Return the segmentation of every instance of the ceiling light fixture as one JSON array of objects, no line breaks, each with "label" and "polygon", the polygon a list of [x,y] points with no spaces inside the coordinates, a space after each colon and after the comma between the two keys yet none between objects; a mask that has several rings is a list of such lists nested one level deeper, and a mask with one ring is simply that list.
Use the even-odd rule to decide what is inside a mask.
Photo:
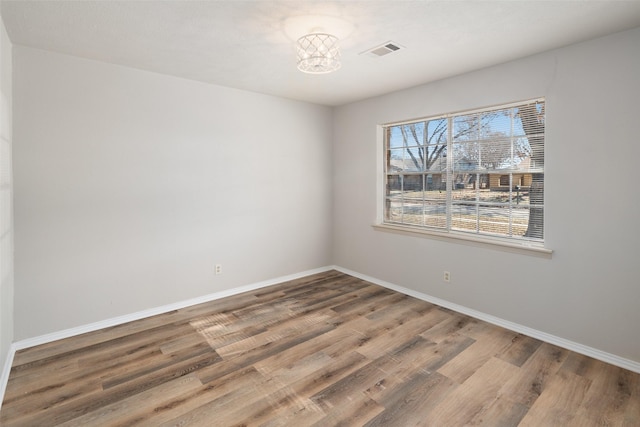
[{"label": "ceiling light fixture", "polygon": [[339,46],[337,37],[332,35],[320,32],[315,32],[303,36],[298,39],[296,43],[297,61],[297,68],[302,72],[314,74],[323,74],[332,72],[337,70],[341,67]]}]

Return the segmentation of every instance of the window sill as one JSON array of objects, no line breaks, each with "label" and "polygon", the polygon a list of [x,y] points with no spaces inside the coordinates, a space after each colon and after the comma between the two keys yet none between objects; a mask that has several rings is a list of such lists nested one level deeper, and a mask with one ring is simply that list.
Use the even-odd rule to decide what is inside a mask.
[{"label": "window sill", "polygon": [[429,238],[437,240],[503,251],[512,253],[516,253],[541,257],[550,259],[553,251],[550,249],[528,243],[518,243],[506,242],[498,239],[484,238],[461,234],[441,232],[421,228],[388,224],[373,224],[375,230],[419,237]]}]

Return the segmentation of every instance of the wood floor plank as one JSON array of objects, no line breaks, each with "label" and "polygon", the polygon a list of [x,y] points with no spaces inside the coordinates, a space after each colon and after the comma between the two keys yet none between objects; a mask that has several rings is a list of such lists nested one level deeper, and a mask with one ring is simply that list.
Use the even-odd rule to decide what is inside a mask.
[{"label": "wood floor plank", "polygon": [[506,427],[517,426],[530,408],[527,406],[513,401],[506,396],[502,395],[498,395],[494,400],[474,416],[468,424],[475,426],[500,427]]},{"label": "wood floor plank", "polygon": [[[255,368],[266,377],[273,379],[275,383],[284,384],[290,384],[301,378],[315,374],[322,369],[333,363],[335,359],[321,351],[318,351],[298,358],[288,358],[274,359],[277,355],[254,364]],[[295,352],[289,352],[290,355]]]},{"label": "wood floor plank", "polygon": [[146,381],[164,370],[190,370],[194,369],[191,365],[195,363],[198,367],[202,362],[204,364],[215,363],[221,360],[218,354],[211,351],[211,348],[202,344],[198,344],[183,350],[168,357],[164,355],[154,359],[152,362],[148,359],[139,364],[131,365],[131,369],[124,372],[119,372],[115,375],[110,375],[103,377],[102,385],[105,390],[130,382],[136,381],[142,379]]},{"label": "wood floor plank", "polygon": [[[202,394],[201,397],[208,397],[208,399],[198,399],[202,404],[167,421],[158,424],[159,419],[153,420],[153,426],[204,426],[211,425],[212,421],[221,426],[229,426],[239,424],[238,420],[243,420],[242,423],[246,425],[244,421],[250,408],[254,408],[257,402],[263,401],[265,395],[272,392],[273,388],[271,383],[251,367],[253,374],[248,382],[243,382],[237,385],[232,382],[225,382],[229,387],[224,389],[225,393]],[[216,386],[209,386],[206,391],[215,390]]]},{"label": "wood floor plank", "polygon": [[[237,357],[244,357],[248,354],[252,354],[259,353],[265,349],[275,346],[279,347],[280,351],[306,340],[299,337],[304,334],[320,335],[334,329],[333,325],[327,323],[330,317],[325,314],[314,314],[289,319],[288,321],[279,323],[276,327],[270,328],[264,332],[230,344],[215,349],[224,358],[228,360]],[[287,346],[283,345],[291,339],[291,345]]]},{"label": "wood floor plank", "polygon": [[2,408],[3,416],[16,419],[20,423],[36,425],[34,420],[47,419],[50,415],[59,411],[66,411],[68,405],[78,401],[87,396],[91,396],[94,398],[102,393],[102,386],[99,380],[93,379],[80,382],[74,382],[65,384],[61,383],[54,388],[43,387],[43,389],[27,394],[25,398],[10,402]]},{"label": "wood floor plank", "polygon": [[375,286],[369,286],[361,290],[357,296],[357,298],[353,298],[345,302],[332,306],[332,310],[338,313],[345,313],[354,310],[357,312],[360,311],[359,315],[364,315],[369,308],[367,308],[383,302],[378,300],[382,297],[393,297],[397,298],[398,294],[381,287]]},{"label": "wood floor plank", "polygon": [[[438,311],[442,317],[442,321],[423,332],[420,335],[429,340],[435,342],[439,342],[457,334],[463,334],[463,329],[474,324],[474,319],[466,315],[458,313],[438,309]],[[469,336],[466,332],[465,335]]]},{"label": "wood floor plank", "polygon": [[108,425],[113,427],[118,426],[128,426],[136,424],[150,417],[158,406],[167,405],[188,391],[200,388],[202,385],[195,374],[190,374],[162,384],[156,387],[130,397],[99,408],[94,411],[60,424],[62,426],[68,427],[101,426]]},{"label": "wood floor plank", "polygon": [[600,361],[595,361],[596,368],[591,374],[592,383],[581,406],[578,410],[575,417],[572,421],[572,425],[623,425],[627,407],[634,404],[632,401],[634,392],[630,373],[621,368],[612,366]]},{"label": "wood floor plank", "polygon": [[270,378],[264,376],[252,367],[248,367],[233,371],[227,375],[219,378],[215,385],[205,385],[163,405],[157,405],[146,419],[142,420],[137,424],[141,426],[154,427],[161,425],[186,425],[194,420],[203,419],[210,414],[208,410],[222,412],[223,408],[242,407],[259,398],[258,392],[266,392],[271,391]]},{"label": "wood floor plank", "polygon": [[[305,399],[313,394],[328,383],[344,377],[367,363],[367,359],[356,353],[348,352],[324,365],[319,369],[305,376],[297,377],[295,381],[289,383],[283,382],[278,382],[281,376],[268,377],[264,384],[269,390],[265,390],[262,383],[254,385],[254,390],[242,399],[241,404],[233,405],[237,400],[229,400],[229,394],[214,400],[162,425],[172,426],[177,425],[204,425],[208,417],[215,417],[221,425],[254,425],[268,413],[274,404],[275,394],[266,399],[265,395],[269,395],[279,391],[280,400],[286,401],[287,396],[296,396],[303,402],[313,405]],[[285,389],[286,394],[280,389]]]},{"label": "wood floor plank", "polygon": [[546,391],[536,400],[519,425],[523,427],[547,425],[556,425],[567,426],[572,424],[590,386],[592,381],[584,377],[565,371],[558,371],[558,373],[552,378]]},{"label": "wood floor plank", "polygon": [[344,401],[341,405],[332,409],[333,410],[312,425],[312,427],[323,427],[327,426],[340,427],[347,427],[364,425],[386,409],[373,400],[365,398],[366,399],[357,399]]},{"label": "wood floor plank", "polygon": [[30,413],[28,419],[29,425],[37,426],[42,425],[57,425],[94,411],[101,407],[109,405],[113,403],[139,394],[197,370],[201,367],[216,363],[220,358],[216,353],[202,355],[189,359],[183,360],[178,363],[149,372],[147,376],[137,376],[112,387],[106,388],[102,387],[100,391],[81,395],[65,396],[58,406],[45,408],[45,410]]},{"label": "wood floor plank", "polygon": [[[12,380],[11,393],[7,395],[5,402],[9,403],[18,398],[24,402],[36,399],[44,403],[49,399],[41,397],[43,392],[49,395],[55,395],[50,390],[57,389],[67,389],[69,385],[90,383],[98,380],[102,385],[105,378],[118,375],[144,365],[153,364],[154,359],[166,363],[167,358],[155,347],[145,345],[141,345],[134,351],[129,351],[123,354],[112,355],[111,359],[99,362],[89,363],[85,360],[79,361],[72,357],[66,359],[71,363],[63,369],[51,366],[49,371],[43,371],[40,366],[27,376],[19,376]],[[48,381],[45,387],[38,387],[41,383],[39,380],[43,375],[47,375]]]},{"label": "wood floor plank", "polygon": [[299,395],[309,398],[334,383],[340,381],[368,364],[370,360],[355,352],[346,352],[343,354],[334,358],[327,364],[315,371],[290,383],[290,387]]},{"label": "wood floor plank", "polygon": [[[622,426],[629,427],[640,424],[640,381],[637,381],[636,374],[626,371],[625,373],[628,377],[628,382],[631,394],[629,401],[625,410],[624,417],[622,422]],[[608,408],[609,412],[612,409]]]},{"label": "wood floor plank", "polygon": [[[310,399],[314,402],[327,413],[331,412],[333,408],[341,405],[345,400],[352,399],[362,399],[366,390],[371,388],[380,383],[389,375],[381,368],[379,363],[370,362],[357,370],[313,395]],[[385,359],[386,364],[391,362]]]},{"label": "wood floor plank", "polygon": [[[437,368],[445,363],[467,347],[473,341],[467,337],[458,336],[447,342],[437,344],[429,341],[417,335],[410,341],[388,354],[376,359],[376,363],[379,369],[383,370],[386,374],[383,380],[376,383],[365,390],[364,394],[381,404],[386,408],[396,407],[399,399],[407,396],[407,385],[416,379],[431,375]],[[456,384],[447,378],[447,383]]]},{"label": "wood floor plank", "polygon": [[320,419],[324,416],[324,412],[317,407],[314,402],[305,397],[299,395],[292,389],[288,387],[284,387],[265,395],[262,399],[254,402],[249,406],[233,414],[231,418],[243,420],[239,425],[248,426],[284,426],[311,425]]},{"label": "wood floor plank", "polygon": [[335,271],[328,271],[278,284],[19,351],[14,359],[0,415],[0,426],[77,426],[331,426],[444,426],[481,425],[493,427],[538,426],[640,426],[640,375]]},{"label": "wood floor plank", "polygon": [[440,345],[430,342],[419,336],[414,337],[393,351],[376,359],[354,372],[312,396],[312,400],[328,411],[339,405],[346,400],[353,399],[361,399],[365,396],[372,398],[386,406],[387,395],[386,391],[392,392],[396,387],[400,386],[415,374],[421,371],[429,372],[467,347],[473,340],[467,337],[457,337],[461,342],[451,342]]},{"label": "wood floor plank", "polygon": [[414,318],[409,320],[400,320],[395,324],[391,324],[385,327],[378,326],[374,329],[370,329],[364,332],[368,339],[366,343],[360,345],[357,351],[362,354],[372,359],[382,353],[386,353],[391,352],[405,343],[430,326],[429,323],[425,322],[425,318]]},{"label": "wood floor plank", "polygon": [[174,310],[163,314],[146,318],[142,321],[134,321],[64,339],[59,340],[18,351],[15,356],[13,366],[17,367],[25,365],[35,361],[44,361],[61,354],[68,354],[73,351],[80,350],[85,351],[93,346],[101,344],[108,341],[112,343],[121,338],[160,327],[163,328],[180,320],[175,318],[178,316],[178,312]]},{"label": "wood floor plank", "polygon": [[461,353],[455,357],[441,368],[439,370],[440,373],[461,384],[481,367],[492,357],[499,353],[505,351],[517,336],[517,333],[496,327],[489,330],[483,339],[476,341]]},{"label": "wood floor plank", "polygon": [[485,411],[498,397],[498,393],[502,385],[519,370],[513,365],[496,358],[492,357],[464,382],[448,395],[446,400],[441,401],[424,419],[424,425],[453,425],[457,426],[466,425]]},{"label": "wood floor plank", "polygon": [[359,345],[357,351],[373,360],[379,354],[392,351],[420,333],[430,329],[435,325],[439,324],[445,315],[436,310],[430,311],[422,315],[418,315],[410,310],[402,311],[395,316],[388,316],[374,319],[364,328],[357,330],[363,334],[366,340]]},{"label": "wood floor plank", "polygon": [[[214,349],[220,348],[253,337],[254,335],[266,332],[268,324],[257,322],[253,319],[239,319],[233,315],[225,314],[219,314],[199,318],[191,323],[201,337],[206,340],[210,347]],[[275,320],[271,320],[270,323],[275,323]]]},{"label": "wood floor plank", "polygon": [[517,366],[522,366],[537,349],[542,345],[542,341],[520,334],[516,334],[511,343],[506,349],[495,356],[503,360],[509,362]]},{"label": "wood floor plank", "polygon": [[[48,348],[42,358],[28,361],[23,363],[15,361],[12,367],[12,378],[17,378],[25,374],[35,375],[57,369],[60,364],[66,364],[70,359],[81,360],[90,359],[91,365],[99,365],[101,361],[109,361],[114,353],[127,353],[132,349],[137,349],[146,343],[156,343],[161,339],[166,339],[188,333],[192,330],[187,323],[177,324],[171,323],[160,325],[155,325],[151,328],[131,328],[134,332],[106,340],[104,336],[100,331],[96,332],[102,338],[94,340],[87,338],[86,334],[80,336],[81,342],[93,342],[83,347],[70,342],[73,338],[64,339],[62,346],[56,346],[55,354],[49,354],[50,345],[44,344]],[[36,348],[24,350],[30,360],[32,353],[44,354]],[[69,345],[66,352],[57,347],[63,347],[67,344]],[[151,319],[154,324],[158,319]]]},{"label": "wood floor plank", "polygon": [[388,402],[384,411],[365,424],[366,427],[409,426],[429,425],[424,420],[433,410],[439,404],[449,396],[458,385],[453,381],[436,372],[431,373],[421,372],[415,376],[393,395],[394,399]]},{"label": "wood floor plank", "polygon": [[519,371],[515,373],[513,377],[505,382],[500,391],[501,395],[508,396],[510,400],[528,407],[532,406],[542,393],[546,391],[550,382],[559,370],[569,354],[567,350],[545,343],[540,346]]},{"label": "wood floor plank", "polygon": [[[292,370],[303,361],[309,358],[315,362],[317,358],[328,359],[334,358],[338,353],[331,353],[332,346],[344,348],[345,340],[350,339],[355,332],[341,329],[333,329],[324,334],[315,337],[283,351],[276,353],[253,364],[257,369],[266,374],[272,375],[283,370]],[[329,349],[329,353],[325,352]]]}]

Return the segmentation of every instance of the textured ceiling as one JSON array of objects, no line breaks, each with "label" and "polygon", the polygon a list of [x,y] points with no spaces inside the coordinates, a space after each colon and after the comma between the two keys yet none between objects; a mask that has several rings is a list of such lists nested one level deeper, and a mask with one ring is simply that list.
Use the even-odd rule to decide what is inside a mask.
[{"label": "textured ceiling", "polygon": [[[2,1],[0,10],[9,35],[13,43],[195,80],[326,105],[339,105],[477,69],[581,41],[640,26],[640,1],[374,1],[64,1]],[[341,35],[343,67],[332,75],[310,75],[297,72],[292,39],[317,26]],[[403,46],[403,50],[381,57],[371,57],[360,53],[390,40]]]}]

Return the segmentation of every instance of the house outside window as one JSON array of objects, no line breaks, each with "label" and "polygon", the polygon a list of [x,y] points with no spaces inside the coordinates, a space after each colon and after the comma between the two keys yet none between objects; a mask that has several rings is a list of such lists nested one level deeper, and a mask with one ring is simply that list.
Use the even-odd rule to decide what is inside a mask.
[{"label": "house outside window", "polygon": [[384,125],[384,195],[383,220],[385,224],[457,234],[473,235],[480,238],[516,241],[543,246],[544,240],[544,169],[545,101],[541,98],[517,103]]}]

